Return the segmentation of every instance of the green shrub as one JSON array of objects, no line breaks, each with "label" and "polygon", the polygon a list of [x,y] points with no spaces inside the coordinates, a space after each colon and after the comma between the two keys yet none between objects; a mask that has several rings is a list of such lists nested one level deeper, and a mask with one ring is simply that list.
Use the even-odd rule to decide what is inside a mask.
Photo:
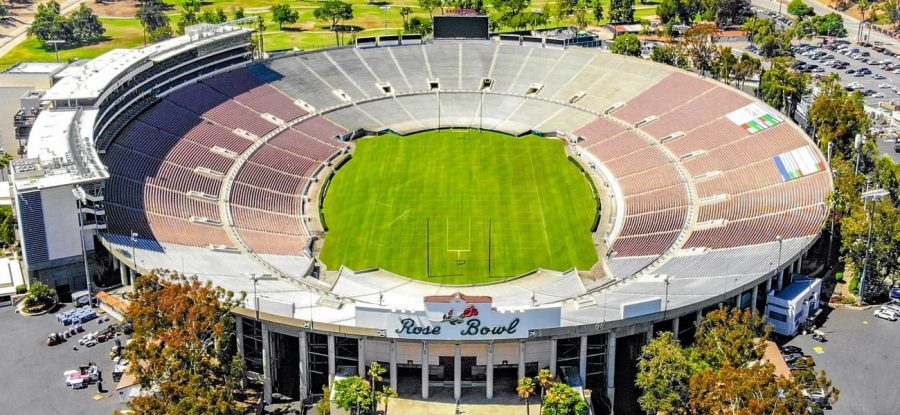
[{"label": "green shrub", "polygon": [[21,284],[16,286],[16,294],[25,294],[28,290],[28,288],[26,284]]},{"label": "green shrub", "polygon": [[331,389],[327,386],[323,386],[323,398],[318,401],[314,406],[318,414],[323,415],[330,415],[330,401]]},{"label": "green shrub", "polygon": [[858,295],[859,289],[859,276],[855,276],[850,280],[848,288],[849,292],[850,292],[855,295]]},{"label": "green shrub", "polygon": [[835,274],[835,280],[839,283],[840,283],[844,282],[844,274],[843,272],[839,272]]},{"label": "green shrub", "polygon": [[28,290],[26,301],[30,300],[32,304],[46,307],[52,305],[56,298],[56,290],[41,282],[34,282]]}]

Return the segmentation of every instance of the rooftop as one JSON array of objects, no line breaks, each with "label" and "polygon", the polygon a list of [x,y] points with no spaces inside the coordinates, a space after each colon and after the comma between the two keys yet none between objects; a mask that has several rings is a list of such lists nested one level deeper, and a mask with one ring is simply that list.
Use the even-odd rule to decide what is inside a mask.
[{"label": "rooftop", "polygon": [[70,67],[60,74],[64,77],[48,91],[44,98],[48,100],[90,100],[99,98],[106,89],[131,67],[143,61],[156,55],[180,50],[183,46],[190,44],[194,47],[205,42],[198,42],[198,40],[206,38],[212,39],[222,34],[249,30],[226,23],[219,25],[201,25],[193,26],[187,30],[188,34],[157,43],[134,49],[114,49],[82,65]]},{"label": "rooftop", "polygon": [[787,286],[781,291],[776,294],[775,297],[781,299],[786,300],[790,300],[795,298],[817,282],[817,280],[813,279],[802,279],[798,280]]},{"label": "rooftop", "polygon": [[35,121],[30,134],[26,158],[13,161],[12,166],[14,184],[19,191],[34,188],[51,187],[101,179],[108,176],[106,169],[100,164],[95,149],[91,144],[93,133],[92,129],[97,110],[60,109],[44,110]]},{"label": "rooftop", "polygon": [[53,74],[61,70],[67,66],[67,63],[53,62],[19,62],[5,71],[5,73],[16,74]]}]

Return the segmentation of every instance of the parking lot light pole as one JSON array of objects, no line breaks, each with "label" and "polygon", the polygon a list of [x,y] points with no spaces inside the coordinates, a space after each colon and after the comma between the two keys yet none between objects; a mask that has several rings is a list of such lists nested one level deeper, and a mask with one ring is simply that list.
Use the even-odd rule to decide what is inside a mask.
[{"label": "parking lot light pole", "polygon": [[93,308],[93,297],[91,276],[90,274],[86,249],[84,242],[84,226],[81,209],[85,206],[86,196],[84,189],[79,186],[75,186],[72,190],[73,195],[76,199],[78,222],[78,228],[79,238],[83,259],[86,284],[87,284],[88,298],[89,307]]},{"label": "parking lot light pole", "polygon": [[869,227],[866,245],[866,250],[863,267],[863,271],[860,279],[859,290],[859,301],[860,305],[864,304],[864,291],[865,281],[867,274],[867,269],[870,250],[870,246],[873,229],[874,219],[874,211],[875,207],[874,203],[882,199],[890,194],[886,189],[876,189],[864,192],[861,198],[865,207],[871,200],[872,204],[872,209],[867,212]]}]

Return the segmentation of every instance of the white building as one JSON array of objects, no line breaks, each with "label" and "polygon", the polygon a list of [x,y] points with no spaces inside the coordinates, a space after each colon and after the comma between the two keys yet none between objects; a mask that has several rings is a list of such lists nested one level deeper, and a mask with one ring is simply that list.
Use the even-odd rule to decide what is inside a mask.
[{"label": "white building", "polygon": [[779,292],[770,292],[767,301],[767,322],[773,326],[776,333],[787,336],[793,336],[803,327],[807,319],[812,317],[820,307],[821,279],[798,279]]}]

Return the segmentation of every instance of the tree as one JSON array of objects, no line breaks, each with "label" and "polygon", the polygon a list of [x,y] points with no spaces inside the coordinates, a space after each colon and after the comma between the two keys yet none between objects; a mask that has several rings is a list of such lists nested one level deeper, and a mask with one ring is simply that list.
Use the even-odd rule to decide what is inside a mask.
[{"label": "tree", "polygon": [[[796,415],[810,413],[815,404],[802,397],[800,380],[775,376],[774,366],[763,361],[764,341],[769,336],[769,329],[761,317],[753,315],[750,311],[735,308],[715,310],[706,315],[697,330],[695,346],[683,349],[671,333],[664,333],[644,347],[639,361],[636,382],[643,392],[638,401],[645,413],[693,414]],[[810,389],[823,391],[833,403],[840,392],[833,388],[825,373],[821,372],[804,381],[811,384]]]},{"label": "tree", "polygon": [[102,37],[105,32],[105,28],[96,14],[83,2],[76,11],[72,13],[70,19],[74,40],[81,44],[93,42]]},{"label": "tree", "polygon": [[69,21],[60,14],[60,5],[54,0],[45,3],[39,4],[31,26],[28,28],[28,35],[37,38],[46,48],[48,40],[62,40],[67,42],[73,39],[73,30]]},{"label": "tree", "polygon": [[740,89],[743,89],[744,83],[746,80],[751,79],[757,75],[758,75],[762,67],[761,61],[757,58],[752,56],[745,52],[744,52],[738,62],[734,72],[734,78],[737,82]]},{"label": "tree", "polygon": [[561,382],[554,382],[546,392],[543,401],[543,410],[542,414],[547,415],[588,415],[588,405],[576,391],[570,386]]},{"label": "tree", "polygon": [[762,358],[764,350],[764,344],[758,339],[766,339],[769,334],[769,328],[763,318],[748,311],[737,308],[716,310],[707,314],[697,329],[694,351],[702,361],[713,367],[722,367],[726,365],[737,367],[751,361],[756,361]]},{"label": "tree", "polygon": [[866,134],[871,122],[864,108],[864,97],[858,91],[851,93],[845,90],[838,79],[826,78],[819,82],[819,93],[809,111],[809,119],[815,127],[821,150],[827,154],[829,142],[833,145],[834,157],[847,159],[851,157],[855,149],[855,137],[859,134]]},{"label": "tree", "polygon": [[688,58],[679,44],[675,44],[673,45],[666,45],[655,47],[651,53],[650,60],[686,69],[689,63]]},{"label": "tree", "polygon": [[638,372],[635,383],[643,392],[638,401],[643,411],[647,413],[675,413],[680,409],[687,407],[689,400],[691,369],[690,363],[684,350],[671,332],[664,332],[643,348],[641,358],[638,363]]},{"label": "tree", "polygon": [[156,392],[135,398],[127,405],[137,414],[241,414],[234,396],[242,381],[243,365],[236,346],[235,320],[231,310],[243,302],[244,295],[236,296],[208,283],[200,283],[196,277],[189,277],[165,271],[144,274],[138,278],[134,296],[125,317],[133,323],[134,333],[125,350],[125,356],[136,364],[131,365],[132,373],[143,389]]},{"label": "tree", "polygon": [[529,6],[532,0],[494,0],[493,5],[496,10],[500,12],[503,17],[507,19],[518,14]]},{"label": "tree", "polygon": [[0,244],[6,248],[13,247],[16,243],[16,229],[17,223],[10,206],[0,206]]},{"label": "tree", "polygon": [[418,0],[419,7],[425,10],[429,13],[429,19],[433,18],[433,14],[434,10],[442,6],[442,0]]},{"label": "tree", "polygon": [[591,9],[595,22],[599,23],[603,17],[603,0],[591,0]]},{"label": "tree", "polygon": [[781,111],[791,117],[795,108],[800,99],[808,90],[809,79],[807,75],[803,73],[790,68],[793,58],[786,58],[780,57],[774,59],[769,70],[763,72],[760,82],[759,91],[760,97],[770,105]]},{"label": "tree", "polygon": [[334,390],[335,402],[337,406],[354,414],[361,414],[366,413],[375,400],[374,396],[370,390],[370,386],[368,381],[358,376],[353,376],[334,382]]},{"label": "tree", "polygon": [[146,0],[141,2],[135,16],[139,21],[143,29],[144,37],[144,44],[146,44],[148,39],[148,35],[158,31],[161,28],[169,26],[169,18],[163,11],[162,4],[154,0]]},{"label": "tree", "polygon": [[634,0],[611,0],[610,7],[608,15],[609,15],[610,23],[630,23],[634,21]]},{"label": "tree", "polygon": [[280,31],[285,23],[294,23],[298,21],[299,17],[299,12],[293,10],[289,4],[285,3],[283,4],[271,5],[270,10],[273,21],[277,23]]},{"label": "tree", "polygon": [[732,51],[731,47],[721,47],[717,52],[716,58],[712,64],[714,78],[730,85],[732,79],[738,62]]},{"label": "tree", "polygon": [[821,36],[828,36],[843,37],[847,34],[843,19],[838,13],[830,13],[819,16],[815,16],[811,19],[811,23],[817,34]]},{"label": "tree", "polygon": [[885,0],[882,4],[883,9],[888,18],[888,21],[892,24],[895,31],[900,30],[900,0]]},{"label": "tree", "polygon": [[376,399],[373,400],[373,405],[380,401],[376,392],[376,385],[381,382],[383,382],[383,376],[387,370],[381,366],[378,362],[373,362],[370,366],[367,372],[368,379],[371,386],[371,390],[370,392]]},{"label": "tree", "polygon": [[428,19],[424,19],[418,16],[413,16],[410,20],[410,31],[425,36],[431,33],[433,28],[432,20]]},{"label": "tree", "polygon": [[405,6],[400,9],[400,14],[403,21],[403,24],[404,30],[409,30],[409,16],[410,16],[412,12],[412,8],[410,7]]},{"label": "tree", "polygon": [[667,24],[676,22],[680,22],[680,9],[682,5],[680,0],[661,0],[657,7],[656,13],[663,24]]},{"label": "tree", "polygon": [[516,389],[518,396],[524,399],[526,404],[526,414],[530,415],[530,403],[529,399],[535,393],[535,388],[534,379],[530,377],[524,377],[519,380]]},{"label": "tree", "polygon": [[232,7],[231,9],[233,20],[239,20],[245,18],[245,11],[244,7]]},{"label": "tree", "polygon": [[25,300],[25,307],[37,307],[41,309],[47,309],[55,303],[57,294],[55,289],[50,287],[42,282],[38,281],[31,284],[28,290]]},{"label": "tree", "polygon": [[698,23],[686,31],[684,36],[687,47],[688,54],[691,58],[694,67],[700,71],[701,75],[705,75],[708,71],[712,69],[712,61],[716,57],[718,50],[715,44],[718,38],[717,36],[718,30],[714,23]]},{"label": "tree", "polygon": [[549,369],[540,369],[536,378],[536,379],[541,390],[541,400],[540,413],[543,414],[543,410],[544,400],[545,395],[550,386],[555,382],[555,377]]},{"label": "tree", "polygon": [[383,414],[386,415],[388,414],[388,407],[389,399],[396,398],[400,395],[388,385],[383,385],[382,390],[376,393],[376,401],[384,404],[384,410]]},{"label": "tree", "polygon": [[805,17],[811,16],[815,14],[811,6],[808,5],[801,0],[791,0],[787,7],[787,12],[801,19]]},{"label": "tree", "polygon": [[339,23],[345,20],[349,20],[353,18],[353,12],[352,5],[340,0],[326,0],[322,5],[313,11],[314,17],[319,20],[328,21],[332,22],[330,28],[335,34],[336,43],[340,45],[340,41],[338,35],[337,27]]},{"label": "tree", "polygon": [[188,26],[194,25],[200,22],[199,18],[199,14],[201,7],[201,0],[185,0],[182,5],[181,19],[178,24],[178,29],[179,33],[184,33],[185,28]]},{"label": "tree", "polygon": [[769,58],[777,56],[790,55],[790,43],[792,39],[792,34],[778,27],[775,23],[773,19],[751,17],[743,24],[743,29],[748,32],[751,42],[757,45],[760,51],[760,55]]},{"label": "tree", "polygon": [[616,37],[611,44],[610,48],[613,53],[621,54],[629,56],[641,56],[641,45],[637,36],[633,34],[627,33]]}]

